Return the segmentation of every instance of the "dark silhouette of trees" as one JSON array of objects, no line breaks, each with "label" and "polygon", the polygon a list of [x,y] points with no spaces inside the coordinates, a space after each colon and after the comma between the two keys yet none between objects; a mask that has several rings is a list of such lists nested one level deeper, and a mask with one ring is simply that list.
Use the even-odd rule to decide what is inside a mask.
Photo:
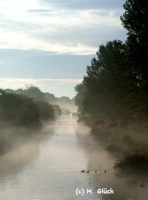
[{"label": "dark silhouette of trees", "polygon": [[101,45],[97,53],[97,58],[93,58],[91,62],[91,66],[87,66],[87,74],[84,78],[83,83],[76,86],[75,89],[78,92],[76,96],[76,103],[78,106],[80,112],[83,112],[83,115],[88,115],[92,118],[96,119],[109,118],[116,118],[119,114],[118,109],[120,105],[120,94],[122,86],[121,82],[122,76],[125,71],[125,45],[120,41],[115,40],[115,41],[106,43],[107,46]]},{"label": "dark silhouette of trees", "polygon": [[47,101],[44,93],[40,91],[40,89],[34,86],[28,86],[24,91],[23,89],[13,90],[9,89],[5,90],[0,89],[0,128],[1,126],[0,135],[0,154],[4,153],[14,146],[13,145],[17,139],[24,139],[29,137],[29,138],[36,133],[42,128],[42,124],[48,120],[53,120],[60,115],[61,115],[61,110],[59,106],[57,105],[50,105]]},{"label": "dark silhouette of trees", "polygon": [[29,128],[36,128],[38,129],[41,125],[42,120],[43,121],[52,120],[61,114],[61,110],[59,106],[54,105],[50,105],[46,99],[45,94],[37,87],[30,85],[32,86],[27,86],[25,90],[21,89],[16,90],[7,89],[6,91],[2,90],[0,90],[0,123],[3,124],[7,124],[15,126],[21,126]]},{"label": "dark silhouette of trees", "polygon": [[1,95],[0,96],[0,122],[6,122],[11,125],[16,126],[21,126],[29,128],[39,128],[41,124],[40,123],[41,118],[40,117],[40,113],[39,109],[32,99],[26,96],[19,95],[11,93],[12,94],[5,93],[4,91],[0,90]]},{"label": "dark silhouette of trees", "polygon": [[131,86],[131,90],[128,91],[131,95],[130,101],[133,102],[132,107],[131,114],[136,118],[141,118],[141,120],[145,120],[148,116],[148,58],[148,4],[148,0],[140,0],[142,1],[134,0],[127,0],[125,4],[124,5],[125,12],[122,17],[121,15],[121,20],[123,25],[127,30],[127,36],[126,47],[126,54],[127,64],[129,68],[129,72],[130,76],[128,81]]},{"label": "dark silhouette of trees", "polygon": [[41,101],[37,101],[36,104],[39,110],[41,120],[46,121],[44,120],[54,119],[54,111],[53,106],[52,106],[47,102]]},{"label": "dark silhouette of trees", "polygon": [[26,85],[26,88],[23,92],[23,94],[28,96],[29,97],[33,98],[35,102],[36,101],[42,101],[46,102],[47,101],[45,95],[38,87],[31,85]]},{"label": "dark silhouette of trees", "polygon": [[121,16],[121,20],[123,25],[127,30],[127,39],[124,45],[123,42],[116,40],[108,42],[106,45],[101,45],[96,54],[97,58],[92,58],[91,65],[87,67],[87,75],[83,78],[83,83],[76,86],[75,89],[77,93],[75,100],[76,104],[78,105],[79,111],[84,117],[86,116],[91,119],[108,119],[112,121],[119,120],[129,120],[133,122],[140,122],[148,120],[148,5],[148,0],[127,0],[124,5],[125,13]]},{"label": "dark silhouette of trees", "polygon": [[[76,85],[75,90],[77,93],[75,97],[75,104],[78,105],[78,112],[83,113],[83,102],[84,96],[86,89],[84,82],[84,81],[80,84]],[[85,111],[84,112],[85,114]]]}]

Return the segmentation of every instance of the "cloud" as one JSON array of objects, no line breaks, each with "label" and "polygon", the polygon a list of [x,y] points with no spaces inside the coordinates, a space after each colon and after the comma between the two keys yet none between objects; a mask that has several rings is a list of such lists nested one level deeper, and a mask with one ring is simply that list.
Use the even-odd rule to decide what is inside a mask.
[{"label": "cloud", "polygon": [[[22,87],[26,84],[35,84],[45,91],[51,90],[59,95],[63,92],[67,90],[68,94],[73,95],[73,87],[81,80],[76,78],[82,78],[82,74],[85,74],[87,65],[88,65],[98,49],[99,45],[104,44],[108,41],[116,39],[125,41],[126,37],[126,32],[121,25],[120,16],[123,12],[123,5],[125,0],[77,0],[73,1],[67,0],[21,0],[17,1],[13,0],[0,0],[0,50],[1,56],[0,61],[1,75],[4,79],[0,79],[1,85],[15,88]],[[17,78],[22,77],[22,79],[6,79],[4,77]]]},{"label": "cloud", "polygon": [[13,31],[6,33],[1,31],[0,36],[0,44],[1,42],[0,48],[3,49],[13,49],[30,50],[37,49],[39,50],[52,52],[59,53],[66,53],[80,55],[86,55],[93,54],[95,51],[96,53],[96,48],[90,46],[86,44],[69,42],[69,41],[63,43],[60,41],[53,41],[55,42],[49,41],[45,41],[38,38],[30,37],[26,34]]},{"label": "cloud", "polygon": [[6,63],[2,60],[0,60],[0,65],[4,65]]},{"label": "cloud", "polygon": [[66,9],[77,10],[87,10],[96,9],[94,10],[99,9],[121,9],[121,8],[125,2],[125,0],[106,0],[108,1],[102,0],[77,0],[73,1],[67,0],[53,0],[55,1],[49,0],[40,0],[41,3],[44,3],[49,4],[56,7],[61,7]]},{"label": "cloud", "polygon": [[38,87],[44,92],[48,92],[52,93],[57,96],[59,97],[62,96],[68,96],[71,98],[75,96],[75,94],[74,87],[78,84],[82,82],[82,79],[34,79],[12,78],[0,78],[0,82],[1,88],[5,89],[9,88],[14,89],[23,88],[26,86],[24,85],[30,84],[34,85]]},{"label": "cloud", "polygon": [[66,83],[70,84],[73,83],[71,84],[75,83],[76,84],[82,82],[82,79],[38,79],[22,78],[0,78],[0,83],[3,84],[1,83],[6,84],[10,84],[10,85],[14,83],[17,84],[33,84],[44,83],[48,83],[52,82],[57,83],[64,83],[68,84]]},{"label": "cloud", "polygon": [[83,11],[74,14],[70,17],[67,17],[69,13],[61,14],[55,16],[45,17],[33,17],[28,23],[26,18],[21,21],[20,22],[21,18],[16,21],[13,18],[9,21],[1,21],[0,34],[0,48],[3,49],[39,50],[52,52],[59,53],[66,53],[80,55],[85,55],[94,54],[97,50],[99,45],[109,40],[118,39],[125,39],[125,31],[124,31],[120,21],[114,14],[114,12],[109,12],[104,17],[104,12],[102,15],[102,11],[98,12],[90,11]]},{"label": "cloud", "polygon": [[31,9],[26,12],[30,13],[34,13],[36,14],[43,13],[51,13],[56,12],[54,10],[44,9]]},{"label": "cloud", "polygon": [[77,0],[73,1],[63,0],[58,1],[44,0],[39,1],[35,0],[31,1],[27,0],[20,0],[18,4],[13,0],[9,0],[5,1],[0,0],[2,4],[0,8],[2,15],[0,22],[0,49],[9,49],[32,50],[39,50],[53,52],[59,54],[64,54],[66,53],[78,55],[87,55],[94,54],[97,50],[99,45],[103,44],[110,40],[116,39],[125,40],[126,36],[126,32],[121,25],[119,17],[122,13],[122,1],[109,0],[107,4],[106,1],[100,0],[94,0],[90,1],[86,0]]},{"label": "cloud", "polygon": [[27,50],[21,51],[23,50],[17,50],[11,49],[13,50],[0,50],[0,53],[1,61],[5,61],[4,65],[0,65],[0,77],[3,78],[7,77],[8,78],[20,78],[20,77],[24,79],[26,78],[37,79],[82,79],[86,72],[86,66],[91,64],[91,60],[95,55],[96,54],[90,55],[81,55],[59,54],[55,54],[51,52],[39,51]]}]

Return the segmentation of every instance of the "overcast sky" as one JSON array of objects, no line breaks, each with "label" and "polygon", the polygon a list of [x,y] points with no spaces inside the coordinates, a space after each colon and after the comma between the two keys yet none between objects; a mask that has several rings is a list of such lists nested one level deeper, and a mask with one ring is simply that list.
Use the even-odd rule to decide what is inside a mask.
[{"label": "overcast sky", "polygon": [[42,0],[0,0],[0,88],[10,88],[15,89],[20,88],[24,88],[26,84],[32,84],[39,87],[42,91],[52,93],[59,97],[62,96],[69,96],[71,99],[75,94],[74,89],[75,85],[81,82],[86,72],[87,65],[90,65],[91,60],[95,55],[99,45],[104,44],[108,41],[116,39],[125,41],[126,37],[126,32],[121,24],[120,17],[124,13],[123,6],[126,0]]}]

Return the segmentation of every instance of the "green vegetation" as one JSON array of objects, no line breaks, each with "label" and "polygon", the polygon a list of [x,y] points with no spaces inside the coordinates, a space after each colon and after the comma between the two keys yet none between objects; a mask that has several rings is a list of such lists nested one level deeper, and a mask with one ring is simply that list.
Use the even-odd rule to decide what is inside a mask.
[{"label": "green vegetation", "polygon": [[125,173],[128,174],[134,174],[134,173],[138,175],[139,174],[143,174],[145,177],[148,173],[148,161],[146,157],[145,156],[141,156],[135,155],[133,156],[127,156],[126,158],[122,159],[117,163],[116,163],[114,168],[119,169]]},{"label": "green vegetation", "polygon": [[[61,115],[62,111],[65,112],[70,113],[71,110],[75,110],[75,106],[74,99],[71,99],[67,97],[63,96],[58,98],[59,97],[56,97],[52,94],[47,92],[45,93],[42,92],[39,88],[32,85],[26,85],[26,89],[19,89],[15,90],[11,89],[6,89],[5,92],[8,93],[13,93],[21,95],[25,95],[31,98],[36,102],[42,102],[43,105],[43,102],[47,102],[46,103],[48,102],[54,111],[54,116],[57,117],[60,115]],[[44,104],[45,107],[45,103]]]},{"label": "green vegetation", "polygon": [[[25,102],[25,98],[29,99],[37,108],[39,113],[39,118],[37,121],[37,123],[41,123],[43,121],[52,120],[60,115],[61,115],[61,110],[59,106],[57,105],[50,105],[46,97],[46,93],[43,93],[38,87],[31,85],[26,85],[26,89],[22,90],[24,89],[13,90],[11,89],[7,89],[3,92],[10,96],[15,96],[18,98],[22,98]],[[30,109],[30,113],[32,111],[31,107]],[[15,102],[12,102],[12,106],[13,104]],[[19,124],[22,126],[22,123]],[[17,110],[17,106],[16,104],[16,108]],[[38,116],[37,114],[36,112],[36,116]],[[24,118],[26,118],[25,115]],[[5,104],[5,101],[4,102]],[[8,110],[9,112],[9,109]],[[29,110],[28,111],[29,113]]]},{"label": "green vegetation", "polygon": [[59,106],[57,105],[50,105],[46,99],[45,95],[40,89],[36,87],[31,85],[32,86],[27,86],[25,90],[21,89],[16,90],[8,89],[4,91],[4,90],[0,89],[0,128],[1,126],[0,135],[0,154],[2,154],[6,152],[13,147],[17,143],[23,142],[37,134],[37,133],[41,128],[43,123],[49,120],[53,120],[60,115],[61,115],[61,110]]},{"label": "green vegetation", "polygon": [[39,88],[32,85],[27,85],[25,91],[24,89],[23,94],[29,97],[34,99],[34,101],[39,101],[46,102],[47,101],[45,95]]},{"label": "green vegetation", "polygon": [[125,12],[121,18],[122,24],[127,30],[127,39],[125,43],[121,41],[116,40],[108,42],[106,45],[101,45],[98,50],[96,54],[98,58],[93,58],[90,66],[87,66],[87,74],[84,78],[82,84],[77,85],[75,89],[77,93],[75,100],[79,110],[81,118],[85,121],[89,121],[90,125],[94,124],[96,120],[101,120],[103,119],[111,123],[120,121],[124,121],[132,123],[146,123],[148,120],[148,59],[147,61],[148,53],[148,12],[147,1],[143,0],[142,1],[134,0],[127,0],[124,6]]},{"label": "green vegetation", "polygon": [[1,126],[7,125],[13,126],[29,128],[37,129],[41,127],[41,123],[42,121],[53,120],[53,119],[61,114],[61,109],[56,105],[51,105],[47,102],[45,94],[37,87],[30,85],[32,86],[27,86],[25,90],[20,89],[15,91],[10,89],[5,90],[0,90],[0,122]]},{"label": "green vegetation", "polygon": [[22,126],[30,128],[36,127],[37,129],[40,125],[40,113],[39,109],[32,99],[26,96],[19,95],[15,94],[8,94],[1,90],[0,91],[1,95],[0,96],[0,122],[1,122],[13,125],[14,126]]},{"label": "green vegetation", "polygon": [[47,102],[42,101],[38,101],[37,103],[36,101],[36,104],[39,109],[40,114],[40,118],[45,121],[45,120],[54,119],[54,110],[52,106]]},{"label": "green vegetation", "polygon": [[[99,138],[102,145],[111,152],[115,153],[119,152],[120,156],[125,156],[121,163],[116,166],[120,167],[133,161],[131,158],[139,158],[134,160],[136,162],[140,162],[143,164],[140,159],[148,159],[148,147],[147,149],[148,139],[147,135],[148,127],[148,16],[148,5],[147,7],[148,0],[127,0],[124,5],[125,13],[121,17],[122,25],[127,29],[127,39],[125,43],[121,41],[117,40],[107,42],[106,45],[101,45],[96,53],[97,57],[92,59],[90,66],[87,66],[87,75],[83,77],[83,82],[75,87],[76,93],[75,102],[78,107],[79,115],[79,120],[83,121],[91,127],[91,131],[95,137]],[[126,159],[129,154],[131,157]]]}]

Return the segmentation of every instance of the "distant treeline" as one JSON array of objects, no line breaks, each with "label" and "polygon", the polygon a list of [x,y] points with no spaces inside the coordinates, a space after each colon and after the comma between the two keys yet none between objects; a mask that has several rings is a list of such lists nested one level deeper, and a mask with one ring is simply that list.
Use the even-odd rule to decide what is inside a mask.
[{"label": "distant treeline", "polygon": [[44,93],[40,91],[34,90],[35,89],[34,86],[30,85],[26,85],[26,89],[22,89],[22,88],[16,90],[10,89],[6,89],[5,92],[8,93],[23,94],[33,98],[39,101],[47,101],[51,104],[56,104],[54,105],[63,104],[61,103],[65,104],[70,103],[68,104],[74,103],[74,99],[70,99],[70,98],[65,96],[59,97],[60,98],[54,96],[54,94],[48,93],[49,92]]},{"label": "distant treeline", "polygon": [[26,89],[13,90],[9,89],[5,90],[0,89],[0,123],[1,127],[7,127],[8,125],[12,126],[29,128],[38,129],[43,121],[52,120],[54,119],[61,114],[61,110],[59,106],[57,105],[51,105],[49,104],[45,94],[37,87],[30,85],[32,86],[27,86]]},{"label": "distant treeline", "polygon": [[[56,116],[59,115],[59,109],[56,107],[59,106],[63,114],[69,114],[70,112],[75,110],[75,102],[73,97],[73,99],[69,99],[71,98],[65,96],[59,97],[55,97],[54,94],[52,94],[48,92],[44,93],[40,91],[35,87],[31,85],[26,85],[26,89],[22,89],[22,88],[16,90],[10,89],[5,89],[5,92],[8,93],[13,93],[21,95],[27,95],[27,96],[32,98],[36,100],[37,101],[46,101],[51,105],[54,107],[55,114]],[[55,106],[56,105],[58,106]]]},{"label": "distant treeline", "polygon": [[127,0],[123,6],[125,10],[124,14],[120,17],[122,24],[127,31],[127,39],[125,43],[118,40],[110,41],[105,45],[101,45],[98,50],[96,54],[98,58],[93,58],[90,66],[87,66],[87,74],[88,75],[84,76],[83,82],[75,87],[77,94],[75,98],[75,101],[78,106],[80,117],[84,120],[86,119],[93,124],[96,119],[100,120],[102,119],[112,121],[123,120],[130,121],[133,123],[139,122],[144,123],[148,121],[148,5],[148,0]]}]

